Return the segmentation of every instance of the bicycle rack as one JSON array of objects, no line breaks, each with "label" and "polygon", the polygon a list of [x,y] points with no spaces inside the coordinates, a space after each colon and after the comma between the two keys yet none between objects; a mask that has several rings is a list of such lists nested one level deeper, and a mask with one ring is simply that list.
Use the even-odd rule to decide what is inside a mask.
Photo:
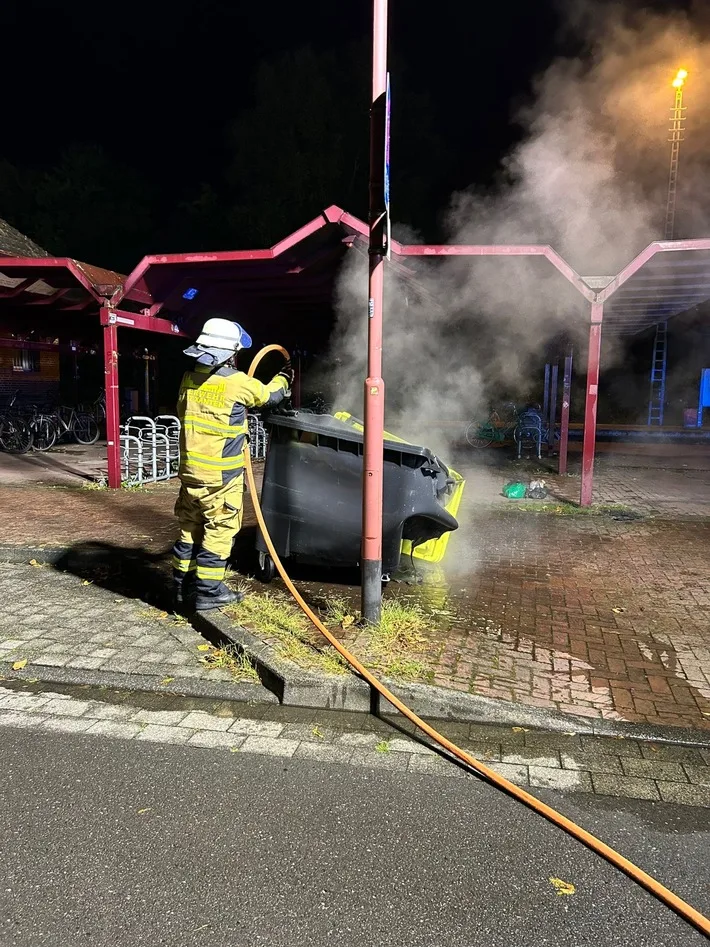
[{"label": "bicycle rack", "polygon": [[[170,479],[178,475],[180,461],[180,438],[181,424],[177,417],[170,415],[159,415],[155,419],[145,416],[132,416],[121,427],[121,447],[122,481],[132,485],[136,485]],[[263,460],[266,455],[268,436],[260,416],[250,414],[248,418],[249,438],[249,448],[252,459]]]},{"label": "bicycle rack", "polygon": [[146,416],[134,416],[128,419],[121,429],[122,480],[130,484],[140,484],[170,479],[178,474],[179,462],[179,449],[180,423],[177,417],[166,415],[153,419]]},{"label": "bicycle rack", "polygon": [[260,416],[255,414],[248,414],[248,420],[249,442],[249,449],[252,460],[262,460],[266,457],[266,453],[268,444],[268,435],[264,425]]}]

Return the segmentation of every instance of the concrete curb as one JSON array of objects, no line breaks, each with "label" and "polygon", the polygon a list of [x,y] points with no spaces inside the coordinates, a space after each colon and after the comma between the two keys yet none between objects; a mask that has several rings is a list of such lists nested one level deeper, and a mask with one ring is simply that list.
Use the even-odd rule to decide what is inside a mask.
[{"label": "concrete curb", "polygon": [[31,559],[53,565],[60,561],[62,557],[70,553],[72,547],[56,545],[26,546],[17,546],[9,544],[0,544],[0,562],[15,564],[29,564]]},{"label": "concrete curb", "polygon": [[[556,732],[568,732],[710,748],[710,733],[679,727],[668,727],[581,717],[557,711],[463,693],[432,685],[400,682],[382,678],[387,687],[422,718],[455,722],[520,726]],[[284,705],[322,709],[335,709],[374,713],[379,716],[400,716],[397,711],[356,674],[332,675],[306,670],[281,657],[269,646],[218,611],[195,616],[194,627],[206,637],[221,641],[227,640],[252,660],[265,687],[273,691]]]},{"label": "concrete curb", "polygon": [[[521,726],[556,732],[573,731],[577,733],[710,748],[710,732],[680,727],[661,726],[583,717],[517,703],[463,693],[432,685],[399,682],[383,678],[383,682],[422,718],[454,722]],[[228,642],[252,660],[264,688],[274,696],[271,701],[260,691],[259,702],[280,702],[286,706],[372,713],[381,716],[399,716],[398,712],[352,672],[342,675],[331,675],[304,669],[277,654],[271,647],[217,610],[193,615],[190,624],[216,647]],[[171,688],[159,686],[150,676],[78,669],[52,668],[32,664],[32,677],[56,683],[104,685],[117,689],[141,690],[234,700],[254,700],[254,695],[238,697],[240,690],[254,685],[223,682],[211,683],[189,679],[173,683]],[[0,544],[0,562],[27,564],[30,559],[53,564],[59,561],[72,547],[46,546],[31,547]]]},{"label": "concrete curb", "polygon": [[105,687],[113,690],[136,691],[172,696],[204,698],[273,705],[278,703],[278,698],[266,688],[257,685],[234,681],[209,681],[193,678],[178,678],[163,686],[152,675],[84,669],[71,669],[29,664],[20,671],[12,671],[12,663],[0,661],[0,678],[9,681],[41,681],[45,683],[99,687]]}]

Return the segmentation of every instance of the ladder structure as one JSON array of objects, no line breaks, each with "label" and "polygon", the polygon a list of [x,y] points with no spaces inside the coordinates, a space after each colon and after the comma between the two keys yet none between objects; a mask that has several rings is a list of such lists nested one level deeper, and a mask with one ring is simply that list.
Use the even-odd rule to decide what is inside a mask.
[{"label": "ladder structure", "polygon": [[653,352],[650,377],[650,390],[648,408],[648,425],[663,425],[664,414],[667,355],[667,322],[657,324]]},{"label": "ladder structure", "polygon": [[[683,105],[683,87],[687,74],[686,70],[680,69],[672,84],[675,92],[669,130],[671,147],[670,163],[664,235],[665,241],[674,239],[677,183],[679,162],[680,144],[683,140],[685,116],[686,109]],[[650,391],[648,407],[648,425],[663,425],[666,381],[667,351],[667,322],[657,324],[654,343],[650,377]]]}]

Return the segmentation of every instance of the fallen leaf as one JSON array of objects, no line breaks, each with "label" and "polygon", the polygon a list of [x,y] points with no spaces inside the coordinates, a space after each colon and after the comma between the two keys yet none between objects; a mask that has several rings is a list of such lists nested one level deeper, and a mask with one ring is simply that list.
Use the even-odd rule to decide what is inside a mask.
[{"label": "fallen leaf", "polygon": [[160,685],[166,685],[170,683],[175,679],[171,676],[167,676],[162,679],[159,682]]},{"label": "fallen leaf", "polygon": [[42,565],[35,559],[31,559],[29,562],[30,565],[35,567],[39,567]]},{"label": "fallen leaf", "polygon": [[144,814],[150,811],[151,811],[151,807],[146,807],[148,808],[144,808],[137,810],[138,815],[139,814]]},{"label": "fallen leaf", "polygon": [[574,885],[558,878],[550,877],[549,880],[552,885],[556,889],[556,893],[560,896],[571,895],[575,894],[576,890]]},{"label": "fallen leaf", "polygon": [[15,662],[12,666],[12,670],[19,670],[25,667],[28,663],[28,659],[22,659]]},{"label": "fallen leaf", "polygon": [[235,746],[231,746],[229,749],[231,753],[235,753],[239,752],[239,748]]},{"label": "fallen leaf", "polygon": [[613,613],[618,614],[624,613],[625,612],[625,608],[619,607],[614,607],[611,609]]},{"label": "fallen leaf", "polygon": [[324,735],[317,725],[311,731],[313,735],[320,739],[324,739]]},{"label": "fallen leaf", "polygon": [[168,613],[164,611],[162,611],[155,617],[159,620],[163,620],[168,618]]},{"label": "fallen leaf", "polygon": [[572,736],[576,736],[576,732],[574,731],[566,731],[565,730],[564,735]]},{"label": "fallen leaf", "polygon": [[353,625],[355,620],[354,616],[348,615],[343,618],[341,625],[343,629],[347,629]]},{"label": "fallen leaf", "polygon": [[206,651],[210,650],[212,646],[208,644],[197,645],[197,650],[200,651]]},{"label": "fallen leaf", "polygon": [[517,727],[512,727],[512,731],[517,733],[522,732],[529,732],[529,728]]},{"label": "fallen leaf", "polygon": [[91,584],[93,583],[89,580],[83,580],[82,583],[82,585],[86,586]]}]

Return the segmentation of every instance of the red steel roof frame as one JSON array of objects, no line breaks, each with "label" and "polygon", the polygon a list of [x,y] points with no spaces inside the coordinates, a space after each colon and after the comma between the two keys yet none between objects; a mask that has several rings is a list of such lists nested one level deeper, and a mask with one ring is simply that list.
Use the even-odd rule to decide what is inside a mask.
[{"label": "red steel roof frame", "polygon": [[[115,292],[115,287],[123,282],[123,277],[118,273],[80,262],[70,258],[52,257],[41,257],[37,258],[23,257],[6,257],[0,256],[0,271],[9,275],[12,270],[23,273],[29,270],[35,270],[39,272],[46,269],[64,269],[71,273],[79,284],[98,302],[104,301],[108,295]],[[106,292],[102,293],[98,287],[106,287]],[[36,279],[42,279],[41,275],[37,275]]]},{"label": "red steel roof frame", "polygon": [[[269,249],[156,255],[145,257],[125,280],[118,274],[93,267],[68,258],[0,258],[0,271],[24,272],[64,267],[101,306],[101,320],[107,342],[106,349],[107,373],[117,384],[115,331],[118,323],[152,331],[180,333],[177,326],[155,317],[166,300],[157,300],[137,285],[152,266],[176,264],[206,264],[274,260],[328,224],[339,224],[362,243],[368,238],[368,226],[363,222],[334,205]],[[590,342],[587,371],[581,501],[585,505],[591,502],[601,331],[605,304],[654,257],[660,253],[683,251],[710,251],[710,238],[654,242],[640,253],[599,291],[593,290],[551,246],[543,245],[406,245],[392,239],[393,265],[400,270],[403,257],[495,256],[543,256],[590,304]],[[693,299],[697,305],[710,299],[710,284],[703,283],[689,287],[701,293],[670,296],[668,315],[658,322],[693,307],[685,301]],[[633,297],[632,311],[643,307],[662,291],[673,290],[674,283],[639,287],[641,295]],[[119,306],[125,300],[148,306],[142,313],[120,313]],[[115,481],[117,473],[110,461],[110,481]],[[643,320],[627,323],[638,328],[643,326]]]}]

